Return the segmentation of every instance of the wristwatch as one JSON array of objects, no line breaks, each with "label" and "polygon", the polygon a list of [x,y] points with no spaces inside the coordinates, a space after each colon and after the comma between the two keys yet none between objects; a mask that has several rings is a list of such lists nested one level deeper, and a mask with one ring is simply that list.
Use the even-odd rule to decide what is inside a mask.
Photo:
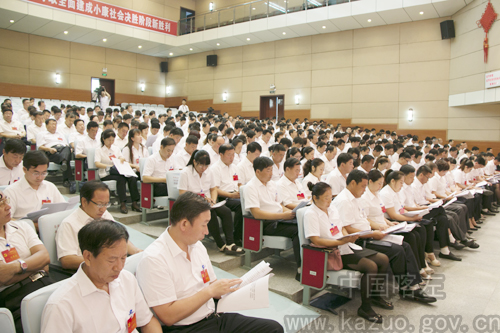
[{"label": "wristwatch", "polygon": [[27,263],[23,260],[22,259],[18,259],[19,263],[20,263],[21,267],[22,270],[20,274],[24,274],[27,271],[28,267]]}]

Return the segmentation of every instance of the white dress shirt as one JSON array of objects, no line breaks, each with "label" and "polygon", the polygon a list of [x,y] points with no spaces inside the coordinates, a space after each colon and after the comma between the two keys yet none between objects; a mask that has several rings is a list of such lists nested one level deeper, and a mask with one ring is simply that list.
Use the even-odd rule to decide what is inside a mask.
[{"label": "white dress shirt", "polygon": [[54,203],[65,202],[64,198],[54,184],[48,181],[44,180],[39,187],[38,190],[33,189],[24,176],[20,180],[7,187],[4,192],[10,199],[11,213],[11,217],[14,219],[19,219],[25,217],[28,213],[40,210],[44,202],[45,203]]},{"label": "white dress shirt", "polygon": [[[184,299],[197,293],[206,287],[217,278],[213,270],[211,262],[206,249],[200,241],[188,246],[189,261],[186,254],[169,235],[169,227],[150,245],[145,250],[137,268],[136,275],[149,308]],[[215,301],[211,298],[190,315],[173,325],[189,325],[198,322],[215,311]],[[202,275],[206,268],[209,278],[204,281]]]},{"label": "white dress shirt", "polygon": [[4,158],[3,155],[0,158],[0,186],[3,186],[12,184],[20,180],[20,178],[24,176],[23,166],[22,162],[11,170],[5,164]]},{"label": "white dress shirt", "polygon": [[179,153],[175,155],[174,162],[174,168],[178,170],[180,170],[186,167],[191,157],[191,155],[184,149],[182,149]]},{"label": "white dress shirt", "polygon": [[338,195],[342,190],[346,188],[346,180],[337,167],[327,176],[326,183],[328,183],[332,188],[332,195]]},{"label": "white dress shirt", "polygon": [[297,178],[294,182],[290,181],[285,175],[279,179],[279,181],[275,183],[278,187],[278,191],[283,201],[283,205],[286,206],[290,204],[294,204],[296,205],[300,203],[300,201],[305,201],[307,200],[301,183]]},{"label": "white dress shirt", "polygon": [[173,171],[175,162],[172,156],[167,160],[163,160],[163,159],[158,151],[152,155],[148,157],[145,163],[142,176],[148,176],[158,178],[166,178],[167,171]]},{"label": "white dress shirt", "polygon": [[[111,332],[128,333],[127,321],[135,314],[137,327],[145,326],[150,322],[153,315],[146,302],[136,279],[133,274],[126,270],[122,270],[117,278],[108,284],[109,293],[96,287],[80,266],[77,272],[67,280],[49,297],[42,314],[41,333],[63,332],[86,333]],[[137,333],[136,329],[131,332]]]},{"label": "white dress shirt", "polygon": [[111,158],[118,158],[123,157],[121,152],[119,148],[113,144],[109,149],[105,146],[100,147],[95,150],[95,161],[109,166],[105,169],[99,168],[99,177],[102,178],[107,177],[110,173],[110,169],[114,164]]},{"label": "white dress shirt", "polygon": [[212,175],[210,169],[208,169],[204,172],[203,172],[201,177],[191,164],[183,169],[180,175],[178,186],[178,189],[188,191],[216,200],[218,198],[211,198],[210,189],[215,187]]},{"label": "white dress shirt", "polygon": [[338,209],[343,226],[352,226],[352,227],[362,231],[371,230],[370,224],[368,220],[366,219],[366,215],[363,210],[360,206],[359,199],[356,199],[350,191],[346,188],[340,192],[336,198],[332,201],[332,205]]},{"label": "white dress shirt", "polygon": [[384,217],[384,213],[386,213],[386,209],[379,196],[374,194],[367,188],[363,194],[360,199],[360,205],[366,214],[368,219],[375,222],[383,225],[387,225]]},{"label": "white dress shirt", "polygon": [[89,155],[88,154],[89,149],[97,149],[101,147],[101,142],[97,138],[97,134],[95,139],[93,139],[87,135],[86,135],[84,139],[83,140],[79,140],[75,148],[75,155],[81,154],[85,155]]},{"label": "white dress shirt", "polygon": [[57,131],[53,134],[47,131],[44,131],[39,134],[39,137],[36,138],[37,142],[37,148],[41,147],[39,146],[44,146],[50,148],[59,145],[68,146],[67,140],[66,139],[63,135],[58,132]]},{"label": "white dress shirt", "polygon": [[255,171],[253,167],[253,163],[246,157],[242,159],[242,160],[237,166],[237,171],[239,179],[238,182],[243,185],[249,182],[255,175]]},{"label": "white dress shirt", "polygon": [[250,208],[259,208],[264,211],[274,213],[282,213],[283,209],[281,205],[282,200],[275,182],[271,180],[265,185],[255,176],[245,185],[244,192],[245,207],[246,211],[250,213]]},{"label": "white dress shirt", "polygon": [[273,163],[272,176],[272,180],[276,182],[280,180],[283,177],[284,173],[284,161],[283,161],[277,165],[275,164],[277,163]]},{"label": "white dress shirt", "polygon": [[[79,246],[78,233],[85,225],[95,220],[87,214],[81,207],[79,207],[62,221],[57,230],[55,239],[57,248],[57,256],[59,260],[63,257],[70,255],[83,256]],[[101,219],[114,220],[113,216],[106,210]]]},{"label": "white dress shirt", "polygon": [[46,126],[43,122],[41,126],[38,126],[34,123],[28,126],[27,127],[27,140],[31,142],[31,140],[35,139],[36,140],[37,135],[42,132],[45,131],[46,131]]},{"label": "white dress shirt", "polygon": [[114,145],[118,147],[121,151],[127,144],[128,142],[128,136],[126,135],[124,139],[122,139],[118,136],[120,135],[116,135],[114,142]]},{"label": "white dress shirt", "polygon": [[393,163],[390,168],[391,169],[394,171],[399,171],[402,165],[397,161]]},{"label": "white dress shirt", "polygon": [[[306,211],[304,215],[304,234],[307,239],[316,236],[322,238],[335,240],[344,236],[342,232],[343,224],[340,218],[340,216],[337,210],[334,206],[330,205],[328,209],[328,215],[313,203]],[[338,247],[341,255],[351,254],[355,253],[350,248],[348,244],[343,244]]]},{"label": "white dress shirt", "polygon": [[413,190],[413,196],[416,203],[416,204],[420,205],[424,205],[428,204],[428,200],[426,198],[425,189],[423,184],[419,181],[417,177],[415,177],[414,181],[411,186]]},{"label": "white dress shirt", "polygon": [[123,156],[126,161],[130,163],[135,165],[139,165],[139,161],[141,158],[145,158],[149,157],[149,153],[147,148],[144,146],[140,146],[139,150],[134,147],[136,146],[132,146],[132,149],[134,161],[131,161],[130,151],[128,147],[129,146],[127,146],[123,148],[122,153]]},{"label": "white dress shirt", "polygon": [[187,112],[189,112],[189,107],[186,105],[180,105],[178,109],[178,111]]},{"label": "white dress shirt", "polygon": [[432,191],[435,191],[437,195],[445,197],[447,196],[446,193],[447,182],[445,176],[441,177],[437,172],[429,181],[430,185],[431,185]]},{"label": "white dress shirt", "polygon": [[324,174],[326,175],[333,171],[336,167],[336,159],[334,158],[330,161],[328,161],[328,159],[325,155],[321,155],[320,159],[324,161],[325,165]]},{"label": "white dress shirt", "polygon": [[221,160],[220,160],[214,164],[210,167],[210,171],[212,175],[213,179],[214,185],[218,187],[220,190],[228,192],[234,192],[238,191],[239,176],[237,167],[233,163],[228,166]]},{"label": "white dress shirt", "polygon": [[313,185],[319,182],[320,180],[310,172],[304,178],[302,182],[303,187],[306,198],[307,199],[311,199],[312,197],[312,193],[309,189],[308,187],[308,183],[311,182]]},{"label": "white dress shirt", "polygon": [[[386,208],[394,208],[395,212],[401,214],[405,213],[404,212],[404,200],[401,200],[399,193],[397,193],[388,185],[387,185],[380,191],[379,196],[381,201],[385,207]],[[386,218],[390,218],[390,216],[386,213],[388,212],[384,212]]]},{"label": "white dress shirt", "polygon": [[77,132],[75,127],[72,123],[71,127],[68,127],[65,122],[64,124],[57,129],[57,131],[64,135],[65,135],[68,139],[70,135],[76,132]]},{"label": "white dress shirt", "polygon": [[19,135],[23,138],[26,134],[24,127],[21,123],[13,119],[12,119],[10,123],[4,120],[6,119],[1,119],[0,122],[0,132],[5,134],[14,135]]}]

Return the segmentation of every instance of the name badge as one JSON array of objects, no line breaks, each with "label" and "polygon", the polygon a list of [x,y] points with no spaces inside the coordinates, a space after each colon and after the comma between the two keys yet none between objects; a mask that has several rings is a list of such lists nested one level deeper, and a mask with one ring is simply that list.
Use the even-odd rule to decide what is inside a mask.
[{"label": "name badge", "polygon": [[116,156],[114,154],[109,156],[110,160],[112,160],[112,158],[116,158]]},{"label": "name badge", "polygon": [[171,165],[169,168],[169,171],[173,171],[174,169],[173,165],[172,167]]},{"label": "name badge", "polygon": [[136,159],[136,164],[140,163],[139,162],[139,158]]},{"label": "name badge", "polygon": [[51,200],[47,198],[48,199],[43,200],[45,199],[42,199],[42,204],[47,203],[51,203]]},{"label": "name badge", "polygon": [[206,269],[204,265],[202,265],[202,269],[201,274],[203,281],[203,283],[206,283],[210,281],[210,279],[207,268]]},{"label": "name badge", "polygon": [[305,197],[304,193],[300,193],[298,194],[297,195],[297,199],[300,200],[305,199]]},{"label": "name badge", "polygon": [[339,230],[337,226],[330,228],[331,235],[334,236],[339,233]]},{"label": "name badge", "polygon": [[17,130],[17,127],[12,127],[12,130]]},{"label": "name badge", "polygon": [[58,137],[59,142],[60,141],[63,141],[63,138],[62,137]]},{"label": "name badge", "polygon": [[386,213],[387,211],[385,207],[386,206],[382,206],[381,208],[383,213]]},{"label": "name badge", "polygon": [[136,313],[131,310],[130,311],[130,315],[128,320],[127,321],[127,327],[128,333],[132,333],[136,328],[137,327],[136,322]]},{"label": "name badge", "polygon": [[203,198],[205,198],[205,194],[203,193],[199,193],[197,194]]},{"label": "name badge", "polygon": [[239,179],[237,174],[233,175],[233,181],[238,181]]},{"label": "name badge", "polygon": [[404,214],[405,211],[404,208],[400,208],[399,211],[400,214]]},{"label": "name badge", "polygon": [[20,258],[16,248],[8,246],[7,245],[7,250],[1,252],[4,259],[6,263],[9,263],[16,260]]}]

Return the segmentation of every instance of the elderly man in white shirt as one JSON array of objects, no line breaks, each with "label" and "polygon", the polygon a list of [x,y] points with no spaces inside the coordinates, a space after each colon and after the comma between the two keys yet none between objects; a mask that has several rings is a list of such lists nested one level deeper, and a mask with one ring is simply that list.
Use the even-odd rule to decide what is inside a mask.
[{"label": "elderly man in white shirt", "polygon": [[99,126],[97,122],[91,120],[87,125],[87,136],[83,140],[79,140],[75,148],[75,157],[81,159],[86,158],[90,149],[96,149],[102,146],[101,145],[100,138],[96,137],[99,130]]},{"label": "elderly man in white shirt", "polygon": [[3,150],[3,154],[0,158],[0,186],[10,185],[20,180],[24,175],[23,167],[21,163],[26,152],[26,146],[23,141],[16,139],[9,139],[5,144]]},{"label": "elderly man in white shirt", "polygon": [[[63,220],[58,229],[56,235],[57,256],[63,268],[72,270],[76,270],[84,260],[83,256],[78,244],[78,233],[82,227],[94,220],[114,220],[113,216],[106,210],[110,205],[110,194],[109,189],[106,184],[98,181],[89,181],[84,184],[80,191],[80,207]],[[128,240],[128,255],[132,255],[141,251]]]},{"label": "elderly man in white shirt", "polygon": [[153,183],[153,196],[168,196],[167,190],[166,175],[168,171],[173,171],[175,168],[175,160],[173,153],[176,144],[174,139],[168,137],[162,139],[160,149],[147,158],[144,168],[142,177],[143,183]]},{"label": "elderly man in white shirt", "polygon": [[6,109],[2,110],[3,118],[0,122],[0,136],[6,138],[23,139],[26,135],[26,131],[25,133],[24,126],[18,121],[13,119],[13,114],[12,110]]},{"label": "elderly man in white shirt", "polygon": [[265,156],[269,157],[270,155],[269,149],[270,141],[270,140],[272,136],[272,132],[269,130],[265,130],[262,132],[262,136],[255,141],[261,145],[262,149],[262,155]]},{"label": "elderly man in white shirt", "polygon": [[255,176],[245,185],[244,192],[245,210],[249,213],[256,219],[263,220],[263,234],[268,235],[288,237],[292,240],[295,259],[297,266],[297,272],[296,279],[300,280],[301,265],[300,250],[300,245],[298,237],[297,224],[292,222],[295,218],[295,213],[283,205],[283,201],[275,182],[271,180],[272,176],[272,169],[273,161],[267,157],[259,157],[254,160],[253,164],[255,172]]},{"label": "elderly man in white shirt", "polygon": [[63,124],[58,128],[59,133],[64,134],[68,140],[70,135],[76,132],[76,130],[74,124],[76,118],[73,112],[72,111],[68,111],[65,116],[65,120]]},{"label": "elderly man in white shirt", "polygon": [[353,158],[351,154],[345,153],[341,153],[337,158],[337,166],[327,177],[326,181],[332,188],[332,194],[335,198],[346,186],[346,179],[348,175],[353,169],[354,165],[353,164]]},{"label": "elderly man in white shirt", "polygon": [[247,145],[247,151],[246,155],[237,166],[238,174],[239,180],[238,178],[238,183],[244,185],[248,182],[255,176],[255,172],[253,168],[253,162],[255,158],[260,157],[262,150],[260,144],[256,142],[253,142]]},{"label": "elderly man in white shirt", "polygon": [[9,186],[5,190],[5,194],[10,198],[11,214],[13,219],[19,219],[24,217],[29,213],[40,210],[44,203],[54,203],[65,202],[64,198],[54,184],[45,180],[49,161],[43,152],[39,151],[29,151],[24,155],[23,164],[24,176],[20,180]]},{"label": "elderly man in white shirt", "polygon": [[283,200],[283,205],[289,209],[293,209],[297,207],[301,201],[307,201],[304,190],[302,184],[298,179],[299,173],[300,175],[301,164],[299,160],[295,158],[288,158],[284,164],[284,175],[276,182],[278,187],[278,191],[280,195]]},{"label": "elderly man in white shirt", "polygon": [[78,241],[83,260],[76,273],[55,291],[49,298],[42,313],[41,328],[41,333],[64,332],[91,333],[102,332],[137,333],[136,327],[141,327],[143,332],[158,333],[162,332],[161,326],[149,308],[133,274],[127,270],[123,270],[127,256],[127,245],[129,237],[125,227],[116,222],[109,220],[91,221],[78,231]]},{"label": "elderly man in white shirt", "polygon": [[46,131],[46,126],[44,122],[43,113],[41,112],[36,112],[33,124],[27,126],[27,139],[30,143],[34,144],[36,143],[36,139],[39,133]]}]

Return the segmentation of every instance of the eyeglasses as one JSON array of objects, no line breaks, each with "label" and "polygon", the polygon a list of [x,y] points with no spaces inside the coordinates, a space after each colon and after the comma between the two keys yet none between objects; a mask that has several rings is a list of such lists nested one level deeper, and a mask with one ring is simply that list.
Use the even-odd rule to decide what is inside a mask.
[{"label": "eyeglasses", "polygon": [[33,175],[36,177],[41,177],[39,176],[46,177],[48,174],[48,172],[41,172],[43,173],[38,172],[34,172]]},{"label": "eyeglasses", "polygon": [[5,198],[1,198],[0,201],[0,207],[3,207],[5,205],[9,205],[10,203],[10,198],[8,197],[3,197]]},{"label": "eyeglasses", "polygon": [[111,205],[111,203],[109,202],[105,204],[99,204],[91,200],[89,201],[93,203],[100,209],[105,208],[109,208]]}]

